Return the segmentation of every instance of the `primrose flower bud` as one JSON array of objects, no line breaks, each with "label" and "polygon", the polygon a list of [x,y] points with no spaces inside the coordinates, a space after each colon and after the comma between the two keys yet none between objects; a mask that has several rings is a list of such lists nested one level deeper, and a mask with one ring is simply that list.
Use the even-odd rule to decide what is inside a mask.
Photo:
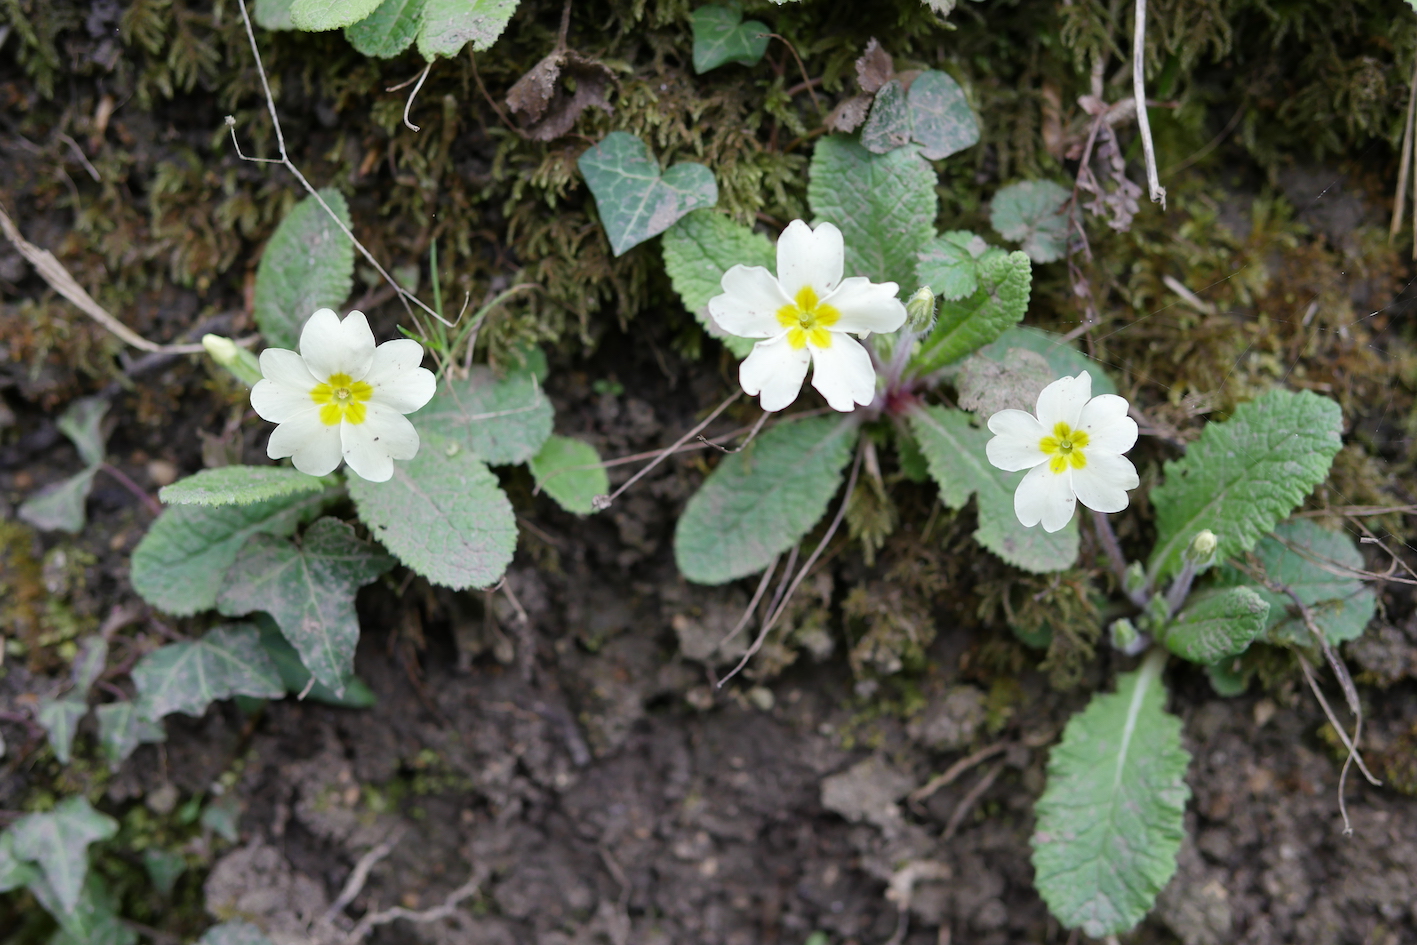
[{"label": "primrose flower bud", "polygon": [[1193,538],[1189,550],[1192,556],[1201,562],[1215,552],[1218,544],[1217,536],[1210,529],[1204,529]]},{"label": "primrose flower bud", "polygon": [[1112,622],[1109,628],[1111,645],[1116,649],[1125,653],[1133,654],[1137,645],[1141,638],[1140,633],[1132,622],[1124,617]]},{"label": "primrose flower bud", "polygon": [[936,303],[935,296],[929,286],[921,286],[912,296],[906,304],[907,318],[906,326],[909,330],[919,333],[927,333],[934,324]]},{"label": "primrose flower bud", "polygon": [[202,339],[202,345],[216,363],[226,368],[240,381],[248,387],[253,386],[263,378],[258,359],[250,351],[238,346],[229,338],[213,334],[205,334]]}]

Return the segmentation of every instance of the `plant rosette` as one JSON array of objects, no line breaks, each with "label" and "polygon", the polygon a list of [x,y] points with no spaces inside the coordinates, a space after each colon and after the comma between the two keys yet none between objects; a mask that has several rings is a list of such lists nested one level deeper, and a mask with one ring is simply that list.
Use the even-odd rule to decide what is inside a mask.
[{"label": "plant rosette", "polygon": [[317,310],[302,328],[298,352],[268,347],[260,356],[261,380],[251,389],[251,404],[261,418],[277,424],[266,450],[271,459],[290,457],[297,470],[317,477],[332,473],[344,460],[363,480],[385,482],[393,475],[393,460],[410,460],[416,456],[420,443],[418,432],[404,415],[422,408],[435,394],[436,378],[421,366],[423,347],[411,339],[396,339],[377,346],[364,314],[353,310],[341,321],[332,309]]}]

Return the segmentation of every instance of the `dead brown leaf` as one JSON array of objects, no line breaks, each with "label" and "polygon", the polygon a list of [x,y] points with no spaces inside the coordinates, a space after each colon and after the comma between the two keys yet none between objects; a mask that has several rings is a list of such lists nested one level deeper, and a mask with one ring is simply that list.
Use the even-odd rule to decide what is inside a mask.
[{"label": "dead brown leaf", "polygon": [[[551,53],[520,78],[509,90],[506,100],[508,107],[517,117],[527,137],[539,141],[550,141],[569,132],[582,112],[590,106],[614,113],[605,97],[614,80],[611,71],[600,62],[583,56],[574,50],[562,49]],[[574,92],[568,91],[567,84],[574,84]]]},{"label": "dead brown leaf", "polygon": [[893,59],[874,37],[869,41],[864,53],[855,63],[859,84],[863,92],[873,95],[894,76]]}]

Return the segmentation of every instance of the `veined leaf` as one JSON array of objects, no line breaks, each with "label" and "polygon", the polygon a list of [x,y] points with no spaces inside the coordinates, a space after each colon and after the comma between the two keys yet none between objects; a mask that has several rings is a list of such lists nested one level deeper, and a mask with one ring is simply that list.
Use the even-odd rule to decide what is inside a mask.
[{"label": "veined leaf", "polygon": [[466,380],[445,379],[430,402],[410,417],[421,434],[445,439],[456,443],[489,464],[498,465],[524,462],[538,453],[552,432],[553,410],[532,371],[513,371],[500,379],[486,366],[475,366]]},{"label": "veined leaf", "polygon": [[25,886],[40,878],[40,871],[32,864],[17,857],[13,850],[13,838],[10,831],[0,832],[0,894]]},{"label": "veined leaf", "polygon": [[[340,307],[351,292],[354,263],[354,245],[315,198],[309,196],[296,205],[277,227],[262,255],[257,269],[254,292],[254,317],[268,344],[293,350],[298,344],[300,330],[316,309]],[[347,229],[351,226],[348,206],[342,194],[333,188],[322,188],[318,193]],[[332,0],[318,0],[327,4]]]},{"label": "veined leaf", "polygon": [[664,231],[690,211],[714,206],[718,199],[717,184],[711,171],[703,165],[690,162],[679,163],[663,172],[643,141],[628,132],[613,132],[582,154],[577,163],[594,197],[601,221],[616,256]]},{"label": "veined leaf", "polygon": [[78,904],[88,870],[88,845],[96,841],[109,839],[118,832],[118,821],[94,809],[82,794],[61,800],[51,812],[29,814],[15,823],[9,830],[12,853],[16,859],[38,864],[61,909],[59,916],[72,912]]},{"label": "veined leaf", "polygon": [[379,4],[380,0],[293,0],[290,10],[290,16],[295,28],[305,31],[325,31],[347,26],[363,19],[371,14]]},{"label": "veined leaf", "polygon": [[1041,354],[1051,367],[1055,378],[1075,376],[1085,370],[1091,375],[1093,396],[1118,393],[1116,386],[1101,364],[1089,358],[1063,339],[1063,336],[1030,327],[1016,326],[1007,330],[995,341],[978,350],[976,356],[986,357],[1002,363],[1010,349],[1020,348]]},{"label": "veined leaf", "polygon": [[1025,253],[1017,252],[982,257],[978,266],[978,287],[972,295],[960,301],[942,300],[936,326],[923,342],[914,362],[921,373],[927,373],[952,362],[993,341],[1021,320],[1027,308],[1031,291],[1031,264]]},{"label": "veined leaf", "polygon": [[1034,262],[1047,263],[1060,259],[1066,254],[1069,237],[1069,219],[1063,208],[1071,193],[1051,180],[1020,182],[1001,189],[996,195],[991,206],[991,224],[1005,239],[1022,243],[1022,249]]},{"label": "veined leaf", "polygon": [[593,500],[598,496],[607,494],[610,490],[608,476],[594,447],[583,441],[568,437],[552,436],[537,455],[530,460],[528,464],[539,488],[566,510],[579,515],[588,515],[594,511]]},{"label": "veined leaf", "polygon": [[70,695],[82,699],[92,684],[102,673],[105,667],[108,653],[108,643],[101,635],[91,635],[80,640],[80,648],[71,665],[71,674],[73,682],[73,690]]},{"label": "veined leaf", "polygon": [[305,700],[350,708],[369,708],[376,704],[377,699],[366,683],[357,676],[351,676],[346,679],[344,692],[338,695],[332,690],[315,680],[295,649],[286,639],[273,619],[264,613],[256,615],[255,622],[260,630],[260,642],[275,667],[288,694],[305,693]]},{"label": "veined leaf", "polygon": [[367,17],[345,28],[345,37],[356,50],[365,56],[379,58],[391,58],[399,55],[412,44],[421,26],[426,0],[382,0],[378,7]]},{"label": "veined leaf", "polygon": [[736,265],[760,266],[775,272],[776,262],[775,247],[765,236],[733,222],[727,215],[703,208],[687,214],[664,232],[661,247],[666,271],[685,305],[710,335],[717,337],[739,358],[745,357],[754,345],[754,340],[725,334],[712,322],[708,310],[709,300],[722,293],[721,279],[726,271]]},{"label": "veined leaf", "polygon": [[518,5],[519,0],[426,0],[423,23],[417,38],[418,51],[430,62],[437,56],[454,57],[470,42],[474,51],[484,51],[490,48],[502,33]]},{"label": "veined leaf", "polygon": [[102,422],[110,406],[108,400],[99,397],[77,399],[70,405],[56,423],[56,427],[74,444],[84,464],[89,467],[104,463],[106,438],[102,430]]},{"label": "veined leaf", "polygon": [[203,470],[162,488],[159,493],[160,501],[175,505],[204,505],[208,506],[245,505],[270,498],[304,492],[321,492],[330,484],[327,480],[308,475],[290,467],[268,466],[228,466]]},{"label": "veined leaf", "polygon": [[135,932],[122,923],[118,914],[118,900],[109,889],[101,874],[90,869],[85,879],[77,902],[71,910],[64,912],[56,894],[46,880],[41,879],[30,885],[30,889],[46,911],[50,911],[60,923],[60,930],[48,941],[48,945],[137,945],[138,939]]},{"label": "veined leaf", "polygon": [[1246,553],[1297,506],[1313,488],[1326,478],[1333,458],[1341,446],[1341,410],[1335,402],[1307,391],[1271,390],[1254,401],[1239,406],[1229,421],[1208,424],[1183,458],[1165,463],[1165,481],[1150,493],[1157,515],[1158,537],[1148,567],[1154,579],[1161,580],[1180,569],[1182,552],[1196,533],[1208,528],[1219,538],[1218,554],[1222,559]]},{"label": "veined leaf", "polygon": [[291,10],[294,0],[254,0],[251,11],[255,23],[261,27],[272,31],[283,30],[294,30],[295,26],[291,18]]},{"label": "veined leaf", "polygon": [[138,710],[147,718],[156,720],[175,711],[200,718],[212,701],[243,695],[265,698],[278,698],[286,694],[278,673],[260,644],[257,629],[249,624],[234,624],[212,630],[199,640],[168,644],[143,657],[132,670],[132,677],[140,696]]},{"label": "veined leaf", "polygon": [[674,546],[676,560],[683,575],[694,583],[716,585],[763,570],[775,557],[801,540],[823,516],[832,497],[838,490],[857,435],[855,426],[836,417],[818,417],[781,423],[765,432],[741,452],[725,456],[686,507],[676,526]]},{"label": "veined leaf", "polygon": [[958,83],[948,74],[934,70],[925,70],[913,80],[907,93],[899,80],[892,79],[877,91],[869,118],[861,133],[861,144],[874,153],[885,153],[913,141],[921,145],[921,153],[929,160],[943,159],[978,142],[980,134],[978,124]]},{"label": "veined leaf", "polygon": [[957,230],[944,233],[934,238],[917,252],[919,281],[930,288],[938,296],[948,300],[958,300],[974,294],[978,286],[978,262],[991,248],[981,237],[969,231]]},{"label": "veined leaf", "polygon": [[1265,629],[1271,607],[1258,593],[1248,587],[1235,587],[1222,590],[1201,591],[1190,596],[1184,608],[1165,630],[1163,644],[1174,654],[1195,663],[1212,664],[1245,651],[1253,640]]},{"label": "veined leaf", "polygon": [[22,503],[17,513],[21,519],[42,530],[50,531],[58,530],[76,534],[82,531],[86,520],[85,509],[87,499],[98,467],[91,467],[54,485],[48,486]]},{"label": "veined leaf", "polygon": [[1166,692],[1161,677],[1166,653],[1157,649],[1136,672],[1119,676],[1116,694],[1095,695],[1088,707],[1069,721],[1060,743],[1050,753],[1047,788],[1035,807],[1037,825],[1032,839],[1035,885],[1055,917],[1067,928],[1078,928],[1095,939],[1127,931],[1143,919],[1176,869],[1176,859],[1184,834],[1184,807],[1191,792],[1183,779],[1190,759],[1180,743],[1180,720],[1165,711]]},{"label": "veined leaf", "polygon": [[37,719],[48,735],[48,740],[59,763],[67,765],[71,758],[72,743],[79,723],[88,711],[88,704],[81,698],[51,699],[42,699],[38,706]]},{"label": "veined leaf", "polygon": [[165,731],[161,725],[145,717],[134,702],[123,700],[98,706],[95,710],[99,725],[100,741],[114,769],[142,744],[163,742],[166,738]]},{"label": "veined leaf", "polygon": [[766,51],[771,30],[759,20],[742,21],[742,9],[737,0],[727,0],[727,2],[706,4],[696,9],[691,16],[693,39],[693,63],[696,74],[701,74],[728,63],[753,65],[761,60]]}]

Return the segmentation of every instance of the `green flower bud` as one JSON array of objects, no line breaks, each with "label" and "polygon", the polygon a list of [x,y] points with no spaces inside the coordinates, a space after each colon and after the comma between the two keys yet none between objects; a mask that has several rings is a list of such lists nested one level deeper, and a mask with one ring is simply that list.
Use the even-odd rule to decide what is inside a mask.
[{"label": "green flower bud", "polygon": [[906,326],[909,330],[922,334],[929,331],[933,325],[935,317],[935,295],[928,286],[921,286],[912,296],[906,304],[908,316]]},{"label": "green flower bud", "polygon": [[231,339],[213,334],[205,334],[202,339],[202,345],[214,361],[225,368],[242,383],[249,388],[264,378],[257,357],[248,350],[236,345]]},{"label": "green flower bud", "polygon": [[1130,620],[1122,618],[1112,622],[1109,628],[1111,645],[1116,649],[1125,653],[1131,653],[1140,638],[1140,633]]},{"label": "green flower bud", "polygon": [[1202,560],[1214,553],[1218,544],[1217,536],[1210,529],[1204,529],[1193,538],[1190,547],[1190,551],[1197,559]]}]

